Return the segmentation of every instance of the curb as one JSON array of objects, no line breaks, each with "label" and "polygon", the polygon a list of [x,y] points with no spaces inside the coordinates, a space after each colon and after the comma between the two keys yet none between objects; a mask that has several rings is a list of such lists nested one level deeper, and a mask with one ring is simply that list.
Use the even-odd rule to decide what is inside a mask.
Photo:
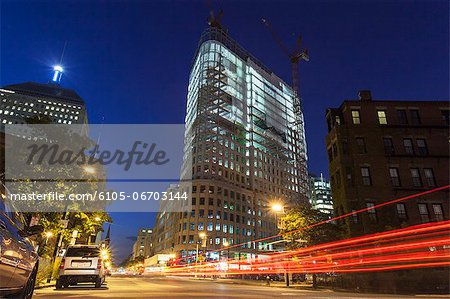
[{"label": "curb", "polygon": [[40,289],[53,287],[55,286],[54,282],[53,284],[47,284],[36,286],[35,285],[35,289]]}]

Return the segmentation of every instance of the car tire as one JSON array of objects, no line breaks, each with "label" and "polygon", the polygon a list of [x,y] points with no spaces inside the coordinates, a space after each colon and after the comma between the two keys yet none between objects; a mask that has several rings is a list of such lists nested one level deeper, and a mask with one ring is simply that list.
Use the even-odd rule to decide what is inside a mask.
[{"label": "car tire", "polygon": [[101,277],[98,277],[96,280],[95,284],[95,288],[100,288],[102,284],[102,280]]},{"label": "car tire", "polygon": [[62,278],[58,278],[56,282],[55,287],[57,290],[62,289],[63,285],[63,283]]},{"label": "car tire", "polygon": [[38,266],[38,264],[36,264],[27,282],[21,291],[18,293],[11,295],[10,298],[30,299],[32,298],[34,290],[37,272]]}]

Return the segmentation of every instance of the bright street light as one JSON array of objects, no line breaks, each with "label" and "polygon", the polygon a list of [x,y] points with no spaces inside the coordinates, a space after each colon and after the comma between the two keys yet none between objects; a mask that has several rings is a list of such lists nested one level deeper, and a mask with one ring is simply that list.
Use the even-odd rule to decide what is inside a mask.
[{"label": "bright street light", "polygon": [[199,236],[202,240],[203,239],[206,237],[206,233],[202,232],[200,234],[199,232]]},{"label": "bright street light", "polygon": [[93,219],[98,222],[99,221],[102,219],[98,216]]},{"label": "bright street light", "polygon": [[83,169],[86,173],[93,174],[97,173],[96,172],[95,168],[91,166],[84,166]]},{"label": "bright street light", "polygon": [[281,212],[285,209],[284,208],[280,203],[274,203],[273,205],[272,203],[271,209],[275,212]]}]

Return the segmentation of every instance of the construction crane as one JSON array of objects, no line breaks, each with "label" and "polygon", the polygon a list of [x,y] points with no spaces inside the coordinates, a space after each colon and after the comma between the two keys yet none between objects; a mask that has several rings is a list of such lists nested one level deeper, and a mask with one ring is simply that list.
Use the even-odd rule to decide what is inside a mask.
[{"label": "construction crane", "polygon": [[263,18],[262,21],[267,28],[278,45],[282,50],[288,57],[291,63],[292,79],[292,86],[294,91],[296,95],[296,99],[294,103],[294,109],[296,114],[298,114],[302,108],[299,90],[299,76],[298,65],[301,60],[309,61],[308,49],[301,49],[301,36],[297,36],[296,41],[296,46],[294,50],[290,51],[284,44],[279,36],[274,30],[270,24],[267,20]]},{"label": "construction crane", "polygon": [[215,27],[223,30],[224,29],[221,23],[221,21],[223,14],[223,10],[221,9],[218,10],[217,15],[215,14],[215,10],[211,1],[212,0],[207,0],[207,5],[210,10],[210,15],[207,20],[210,27]]}]

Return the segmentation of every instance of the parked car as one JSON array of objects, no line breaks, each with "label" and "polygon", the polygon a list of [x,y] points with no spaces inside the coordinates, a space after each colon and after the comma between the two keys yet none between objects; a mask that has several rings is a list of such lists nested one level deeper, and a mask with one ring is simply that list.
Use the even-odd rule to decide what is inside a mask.
[{"label": "parked car", "polygon": [[28,227],[25,222],[22,213],[18,212],[9,201],[5,201],[3,195],[0,199],[0,297],[22,298],[27,299],[32,298],[34,289],[38,266],[38,255],[33,244],[29,239],[30,236],[42,233],[43,227],[39,225]]},{"label": "parked car", "polygon": [[95,245],[74,245],[68,247],[60,264],[59,275],[56,284],[56,289],[58,289],[79,283],[86,282],[94,282],[96,288],[100,288],[103,283],[104,284],[106,271],[101,258],[101,252],[99,247]]}]

